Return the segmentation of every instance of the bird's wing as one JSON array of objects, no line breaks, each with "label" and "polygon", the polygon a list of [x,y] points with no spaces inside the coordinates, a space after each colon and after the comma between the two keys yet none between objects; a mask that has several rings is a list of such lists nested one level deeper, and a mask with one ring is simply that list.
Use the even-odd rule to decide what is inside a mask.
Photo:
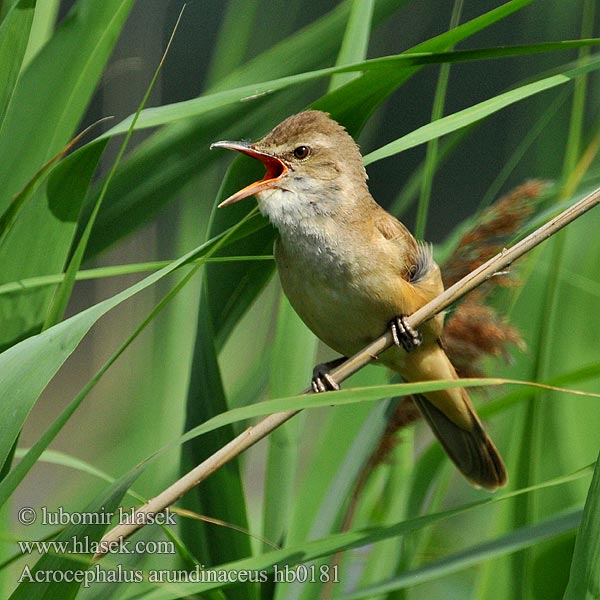
[{"label": "bird's wing", "polygon": [[403,298],[402,304],[405,308],[405,313],[410,314],[440,294],[443,290],[443,284],[439,268],[433,259],[431,248],[429,244],[417,242],[407,228],[393,216],[381,209],[375,220],[376,230],[381,234],[398,264],[399,272],[402,281],[397,282]]}]

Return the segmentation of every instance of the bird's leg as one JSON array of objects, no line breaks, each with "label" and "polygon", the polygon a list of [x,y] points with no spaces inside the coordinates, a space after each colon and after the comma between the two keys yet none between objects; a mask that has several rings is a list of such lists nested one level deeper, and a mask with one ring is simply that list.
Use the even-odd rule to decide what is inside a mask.
[{"label": "bird's leg", "polygon": [[340,389],[340,385],[335,381],[329,373],[331,369],[335,368],[347,360],[347,357],[341,357],[337,359],[316,365],[313,370],[313,374],[311,382],[311,386],[314,392],[317,393],[328,391],[336,391]]},{"label": "bird's leg", "polygon": [[406,321],[406,317],[403,315],[396,317],[390,321],[389,326],[396,346],[403,347],[406,352],[411,352],[416,347],[422,344],[422,337],[419,331],[409,325]]}]

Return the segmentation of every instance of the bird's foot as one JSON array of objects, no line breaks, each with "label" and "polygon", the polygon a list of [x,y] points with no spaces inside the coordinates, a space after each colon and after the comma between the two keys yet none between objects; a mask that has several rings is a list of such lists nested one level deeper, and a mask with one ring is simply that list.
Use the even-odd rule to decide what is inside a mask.
[{"label": "bird's foot", "polygon": [[401,315],[391,320],[389,326],[395,345],[404,348],[405,352],[410,352],[422,344],[422,337],[418,330],[408,324],[404,315]]},{"label": "bird's foot", "polygon": [[316,393],[331,391],[336,391],[340,389],[340,385],[336,382],[330,374],[330,370],[342,364],[348,358],[342,357],[332,361],[321,363],[314,367],[311,383],[312,390]]}]

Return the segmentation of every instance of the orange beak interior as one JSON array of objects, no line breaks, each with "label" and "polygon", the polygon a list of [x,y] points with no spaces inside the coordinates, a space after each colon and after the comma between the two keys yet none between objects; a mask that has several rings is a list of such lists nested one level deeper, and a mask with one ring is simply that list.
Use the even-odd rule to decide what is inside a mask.
[{"label": "orange beak interior", "polygon": [[260,180],[250,184],[226,199],[217,206],[220,208],[232,204],[257,193],[270,188],[272,184],[286,174],[288,170],[286,166],[281,160],[276,157],[253,148],[251,144],[246,142],[240,142],[220,141],[211,145],[211,149],[214,147],[220,147],[238,151],[262,162],[266,170],[264,177]]}]

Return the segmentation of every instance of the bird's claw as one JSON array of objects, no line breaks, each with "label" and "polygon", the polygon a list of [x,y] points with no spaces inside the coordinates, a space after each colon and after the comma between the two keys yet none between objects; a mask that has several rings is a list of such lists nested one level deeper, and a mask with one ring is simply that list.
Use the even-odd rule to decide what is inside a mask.
[{"label": "bird's claw", "polygon": [[336,391],[340,389],[340,387],[331,376],[330,374],[326,373],[322,373],[318,375],[313,375],[311,382],[311,386],[315,394],[316,393],[331,391]]},{"label": "bird's claw", "polygon": [[319,364],[313,368],[313,374],[311,382],[311,386],[314,393],[319,393],[329,391],[336,391],[340,390],[340,386],[329,373],[331,369],[345,361],[347,357],[341,357],[343,358],[328,362]]},{"label": "bird's claw", "polygon": [[418,330],[409,325],[406,321],[406,317],[402,315],[394,318],[390,321],[389,326],[395,345],[404,348],[405,352],[410,352],[422,344],[422,337]]}]

